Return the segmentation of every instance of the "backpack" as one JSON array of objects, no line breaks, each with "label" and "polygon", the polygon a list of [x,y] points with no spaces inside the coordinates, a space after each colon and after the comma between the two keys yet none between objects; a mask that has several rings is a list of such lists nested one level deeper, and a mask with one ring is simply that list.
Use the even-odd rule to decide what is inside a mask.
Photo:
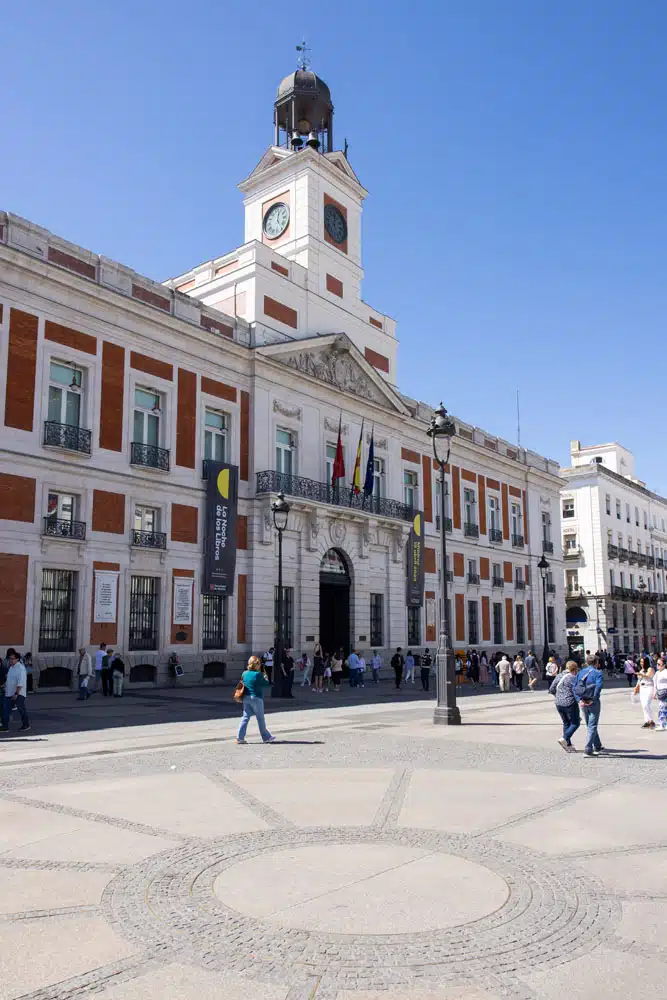
[{"label": "backpack", "polygon": [[580,673],[573,687],[573,692],[578,701],[593,701],[595,697],[596,685],[596,681],[590,677],[594,668],[590,668]]},{"label": "backpack", "polygon": [[396,669],[402,666],[402,658],[400,654],[396,653],[392,658],[391,663],[392,668]]}]

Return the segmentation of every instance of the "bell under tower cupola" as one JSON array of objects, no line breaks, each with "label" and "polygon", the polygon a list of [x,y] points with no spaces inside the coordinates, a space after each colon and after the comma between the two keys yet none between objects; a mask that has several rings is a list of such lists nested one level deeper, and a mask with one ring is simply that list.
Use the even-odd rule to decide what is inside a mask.
[{"label": "bell under tower cupola", "polygon": [[305,146],[327,153],[333,152],[333,107],[329,87],[310,69],[306,43],[296,47],[300,54],[298,69],[283,79],[279,86],[274,108],[275,145],[297,152]]}]

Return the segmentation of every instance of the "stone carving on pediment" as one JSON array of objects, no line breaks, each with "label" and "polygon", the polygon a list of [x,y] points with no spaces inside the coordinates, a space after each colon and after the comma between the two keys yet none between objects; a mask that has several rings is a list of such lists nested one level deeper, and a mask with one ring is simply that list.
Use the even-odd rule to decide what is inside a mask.
[{"label": "stone carving on pediment", "polygon": [[[386,438],[380,438],[374,437],[374,448],[378,450],[387,450],[388,446],[388,442]],[[366,443],[370,445],[372,435],[370,432],[366,434]]]},{"label": "stone carving on pediment", "polygon": [[332,542],[335,546],[339,546],[344,543],[346,536],[346,523],[341,519],[335,519],[331,521],[330,528],[330,534]]},{"label": "stone carving on pediment", "polygon": [[273,411],[281,414],[286,417],[300,420],[302,415],[302,411],[301,407],[295,406],[291,406],[277,399],[273,399]]},{"label": "stone carving on pediment", "polygon": [[[338,432],[339,426],[338,421],[325,417],[324,420],[324,425],[325,429],[331,432],[336,433]],[[344,436],[348,434],[349,428],[347,424],[341,424],[341,434]]]},{"label": "stone carving on pediment", "polygon": [[281,355],[277,360],[297,371],[301,372],[360,398],[386,406],[387,398],[350,356],[346,344],[337,342],[321,350],[310,350]]}]

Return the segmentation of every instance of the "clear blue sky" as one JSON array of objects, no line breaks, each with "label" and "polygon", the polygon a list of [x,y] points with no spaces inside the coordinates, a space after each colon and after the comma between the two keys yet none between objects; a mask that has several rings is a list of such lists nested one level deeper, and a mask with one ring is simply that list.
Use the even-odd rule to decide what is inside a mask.
[{"label": "clear blue sky", "polygon": [[513,441],[516,435],[515,390],[522,389],[522,443],[567,464],[571,437],[590,444],[617,439],[637,454],[639,475],[653,488],[667,494],[664,417],[667,199],[666,75],[667,5],[661,0],[453,0],[391,4],[340,0],[332,6],[260,2],[215,4],[108,0],[37,0],[3,7],[3,151],[0,160],[0,206],[160,280],[242,243],[244,218],[236,183],[248,174],[272,138],[272,105],[277,84],[295,65],[295,44],[304,33],[312,47],[313,67],[331,87],[336,113],[336,140],[349,139],[351,163],[369,192],[364,219],[365,299],[398,319],[400,388],[428,402],[443,400],[455,414]]}]

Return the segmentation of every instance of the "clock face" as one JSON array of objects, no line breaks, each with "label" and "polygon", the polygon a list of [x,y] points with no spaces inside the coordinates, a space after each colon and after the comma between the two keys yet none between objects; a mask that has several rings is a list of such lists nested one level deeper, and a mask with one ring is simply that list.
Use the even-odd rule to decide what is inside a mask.
[{"label": "clock face", "polygon": [[347,226],[345,218],[339,209],[334,205],[330,204],[326,204],[324,208],[324,223],[326,231],[335,244],[342,244],[347,237]]},{"label": "clock face", "polygon": [[285,203],[279,202],[272,205],[265,214],[263,222],[263,229],[267,238],[274,240],[281,236],[285,231],[289,223],[289,208]]}]

